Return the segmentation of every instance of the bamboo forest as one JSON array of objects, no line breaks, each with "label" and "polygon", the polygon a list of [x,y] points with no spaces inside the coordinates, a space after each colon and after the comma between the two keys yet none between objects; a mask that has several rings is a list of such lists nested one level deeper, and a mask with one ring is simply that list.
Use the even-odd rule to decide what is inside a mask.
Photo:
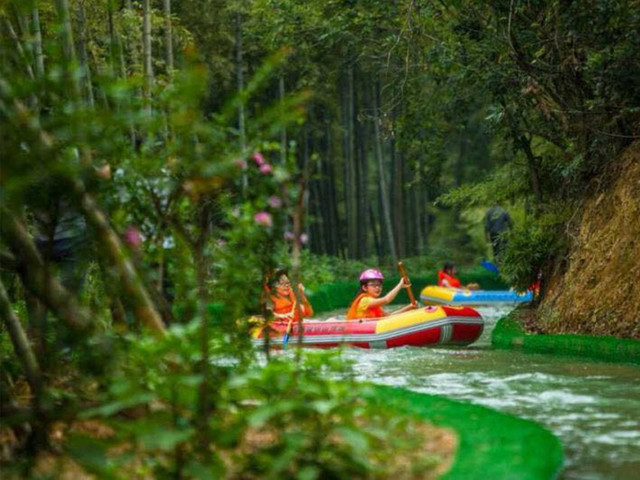
[{"label": "bamboo forest", "polygon": [[598,479],[636,479],[640,463],[640,0],[0,0],[0,473],[3,479]]}]

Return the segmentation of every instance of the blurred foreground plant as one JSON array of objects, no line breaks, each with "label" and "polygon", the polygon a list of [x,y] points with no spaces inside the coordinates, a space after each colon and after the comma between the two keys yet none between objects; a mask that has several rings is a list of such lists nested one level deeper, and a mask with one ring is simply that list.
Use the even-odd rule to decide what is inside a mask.
[{"label": "blurred foreground plant", "polygon": [[310,352],[303,355],[301,364],[296,364],[290,356],[282,356],[264,365],[240,366],[229,357],[224,342],[214,339],[211,344],[212,365],[218,384],[211,391],[212,410],[207,422],[211,431],[210,460],[204,461],[193,455],[198,433],[198,420],[192,406],[204,379],[202,375],[193,371],[193,362],[199,355],[198,326],[195,322],[189,325],[174,327],[162,342],[130,338],[125,342],[130,358],[114,369],[109,388],[104,394],[98,407],[85,410],[80,414],[81,422],[98,422],[109,433],[101,440],[72,430],[65,444],[70,455],[86,469],[102,477],[126,478],[133,468],[142,469],[155,477],[206,478],[385,478],[398,473],[400,478],[425,478],[437,465],[439,459],[423,451],[425,439],[410,417],[386,408],[372,386],[362,385],[350,380],[351,368],[337,352]]}]

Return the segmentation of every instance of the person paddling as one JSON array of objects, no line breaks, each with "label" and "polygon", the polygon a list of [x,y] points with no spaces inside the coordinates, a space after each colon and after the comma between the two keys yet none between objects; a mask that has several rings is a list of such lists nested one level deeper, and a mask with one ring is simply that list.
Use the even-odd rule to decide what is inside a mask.
[{"label": "person paddling", "polygon": [[[460,279],[456,277],[456,270],[455,265],[451,262],[446,262],[443,267],[443,269],[438,272],[438,286],[452,288],[463,288]],[[472,290],[476,290],[481,287],[476,283],[469,283],[465,288]]]},{"label": "person paddling", "polygon": [[281,268],[276,270],[269,279],[268,288],[270,292],[270,299],[273,305],[273,313],[275,318],[281,320],[289,320],[300,321],[299,313],[301,313],[303,318],[307,318],[313,315],[313,308],[304,293],[304,286],[300,283],[298,286],[298,294],[301,304],[299,309],[296,308],[295,301],[295,296],[286,269]]},{"label": "person paddling", "polygon": [[[382,288],[384,277],[380,271],[376,269],[369,269],[362,272],[360,276],[360,288],[357,295],[352,302],[347,314],[347,320],[366,318],[379,318],[389,315],[381,308],[385,305],[393,301],[402,288],[410,287],[411,283],[406,283],[403,279],[390,291],[385,296],[381,296]],[[399,313],[410,310],[415,308],[411,304],[392,313]]]}]

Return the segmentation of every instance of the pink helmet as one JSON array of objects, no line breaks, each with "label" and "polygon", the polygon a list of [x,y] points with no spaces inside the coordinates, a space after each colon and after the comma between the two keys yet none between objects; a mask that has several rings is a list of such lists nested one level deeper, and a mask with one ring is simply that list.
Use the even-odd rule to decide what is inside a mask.
[{"label": "pink helmet", "polygon": [[376,269],[367,269],[361,273],[360,278],[359,277],[360,282],[363,282],[371,280],[383,280],[384,278],[383,274],[380,271]]}]

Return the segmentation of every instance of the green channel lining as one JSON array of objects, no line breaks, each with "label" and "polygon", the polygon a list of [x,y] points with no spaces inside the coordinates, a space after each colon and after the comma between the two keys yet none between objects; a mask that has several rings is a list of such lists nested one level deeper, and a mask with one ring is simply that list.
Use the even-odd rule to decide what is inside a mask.
[{"label": "green channel lining", "polygon": [[458,435],[458,449],[451,469],[441,478],[449,480],[476,479],[498,480],[503,479],[536,480],[556,478],[561,470],[564,458],[562,444],[556,436],[544,427],[532,421],[526,420],[477,405],[451,400],[438,395],[422,394],[392,387],[378,386],[379,402],[386,408],[396,408],[415,415],[436,425],[454,429]]},{"label": "green channel lining", "polygon": [[549,335],[527,334],[517,319],[512,316],[508,316],[499,320],[492,333],[492,347],[500,349],[521,349],[526,352],[551,354],[565,356],[574,356],[611,362],[640,364],[640,341],[607,336],[595,336],[570,334],[556,335]]},{"label": "green channel lining", "polygon": [[[308,297],[316,313],[321,313],[341,309],[346,311],[358,292],[359,284],[358,280],[353,280],[322,285],[314,290],[309,290]],[[463,284],[474,283],[480,284],[481,288],[488,290],[505,290],[509,288],[498,276],[483,269],[473,269],[460,272],[459,277]],[[437,284],[437,270],[418,276],[410,276],[414,297],[419,300],[420,292],[425,286]],[[383,293],[387,292],[400,281],[400,276],[384,278]],[[399,293],[392,304],[407,304],[409,301],[407,293],[403,291]]]}]

